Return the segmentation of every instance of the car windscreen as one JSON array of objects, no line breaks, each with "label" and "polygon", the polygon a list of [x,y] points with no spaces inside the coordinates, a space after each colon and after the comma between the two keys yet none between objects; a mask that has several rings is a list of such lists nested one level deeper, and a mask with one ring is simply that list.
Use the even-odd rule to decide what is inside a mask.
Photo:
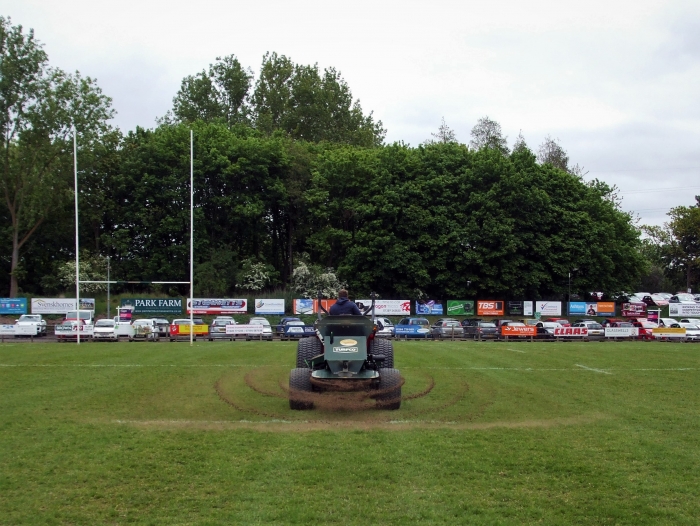
[{"label": "car windscreen", "polygon": [[111,320],[100,320],[96,322],[95,326],[98,327],[113,327],[115,326],[115,322]]},{"label": "car windscreen", "polygon": [[479,322],[478,326],[484,328],[496,328],[496,326],[494,323],[490,322]]}]

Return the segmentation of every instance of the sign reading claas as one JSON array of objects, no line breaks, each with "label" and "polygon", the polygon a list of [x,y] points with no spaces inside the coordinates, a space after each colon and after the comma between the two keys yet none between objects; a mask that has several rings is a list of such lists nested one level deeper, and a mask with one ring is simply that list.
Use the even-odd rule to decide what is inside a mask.
[{"label": "sign reading claas", "polygon": [[181,298],[123,298],[121,301],[121,307],[133,306],[133,314],[182,314],[183,310],[183,303]]}]

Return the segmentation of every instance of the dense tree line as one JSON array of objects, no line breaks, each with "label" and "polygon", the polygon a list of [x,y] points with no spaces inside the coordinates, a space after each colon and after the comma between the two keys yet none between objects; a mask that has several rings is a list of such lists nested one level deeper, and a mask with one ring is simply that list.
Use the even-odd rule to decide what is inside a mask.
[{"label": "dense tree line", "polygon": [[[153,130],[138,128],[124,135],[106,124],[111,114],[110,102],[93,82],[78,75],[58,77],[43,93],[68,93],[66,109],[52,133],[31,122],[24,128],[43,133],[43,143],[24,143],[23,135],[7,135],[20,114],[5,110],[4,194],[15,180],[29,184],[36,197],[16,265],[4,256],[0,271],[0,295],[18,293],[53,294],[68,290],[65,264],[74,257],[70,140],[66,130],[78,124],[79,154],[81,257],[101,276],[108,256],[113,280],[186,280],[189,274],[189,133],[194,129],[195,253],[195,290],[197,295],[232,296],[251,289],[288,287],[299,264],[319,272],[331,266],[357,295],[375,291],[384,297],[470,297],[549,298],[565,294],[571,271],[573,291],[603,290],[610,293],[634,288],[650,263],[631,217],[619,209],[614,190],[601,181],[586,184],[557,141],[550,139],[534,154],[520,134],[511,151],[496,122],[484,117],[475,125],[470,146],[459,142],[444,122],[434,139],[417,147],[383,143],[383,125],[364,113],[337,70],[298,65],[282,55],[265,55],[258,79],[233,56],[221,58],[207,70],[184,79],[170,111]],[[33,167],[20,174],[19,153],[56,152],[51,182],[36,179]],[[12,200],[7,200],[3,213],[2,254],[15,254]],[[32,38],[2,18],[4,54],[11,36],[20,44],[42,51]],[[3,69],[3,80],[15,73]],[[36,59],[46,70],[46,57]],[[60,78],[70,80],[61,91]],[[186,293],[175,287],[164,292]],[[51,206],[40,205],[50,197]]]}]

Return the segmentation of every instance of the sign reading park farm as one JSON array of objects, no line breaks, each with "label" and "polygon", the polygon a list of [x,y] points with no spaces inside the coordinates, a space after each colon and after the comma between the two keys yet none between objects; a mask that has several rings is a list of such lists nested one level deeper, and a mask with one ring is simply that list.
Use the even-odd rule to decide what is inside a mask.
[{"label": "sign reading park farm", "polygon": [[121,303],[121,307],[133,306],[133,314],[153,314],[157,313],[182,314],[183,310],[183,303],[181,298],[122,298]]}]

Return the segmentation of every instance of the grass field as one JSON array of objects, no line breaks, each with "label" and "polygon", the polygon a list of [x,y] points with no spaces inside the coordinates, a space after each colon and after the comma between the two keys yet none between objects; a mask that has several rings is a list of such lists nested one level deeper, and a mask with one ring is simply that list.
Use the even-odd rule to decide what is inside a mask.
[{"label": "grass field", "polygon": [[186,343],[137,343],[64,345],[19,343],[0,344],[0,524],[526,524],[698,524],[700,517],[700,345],[656,342],[588,343],[396,342],[396,363],[405,379],[403,405],[399,411],[357,410],[290,412],[284,390],[295,352],[294,342],[203,342],[191,347]]}]

